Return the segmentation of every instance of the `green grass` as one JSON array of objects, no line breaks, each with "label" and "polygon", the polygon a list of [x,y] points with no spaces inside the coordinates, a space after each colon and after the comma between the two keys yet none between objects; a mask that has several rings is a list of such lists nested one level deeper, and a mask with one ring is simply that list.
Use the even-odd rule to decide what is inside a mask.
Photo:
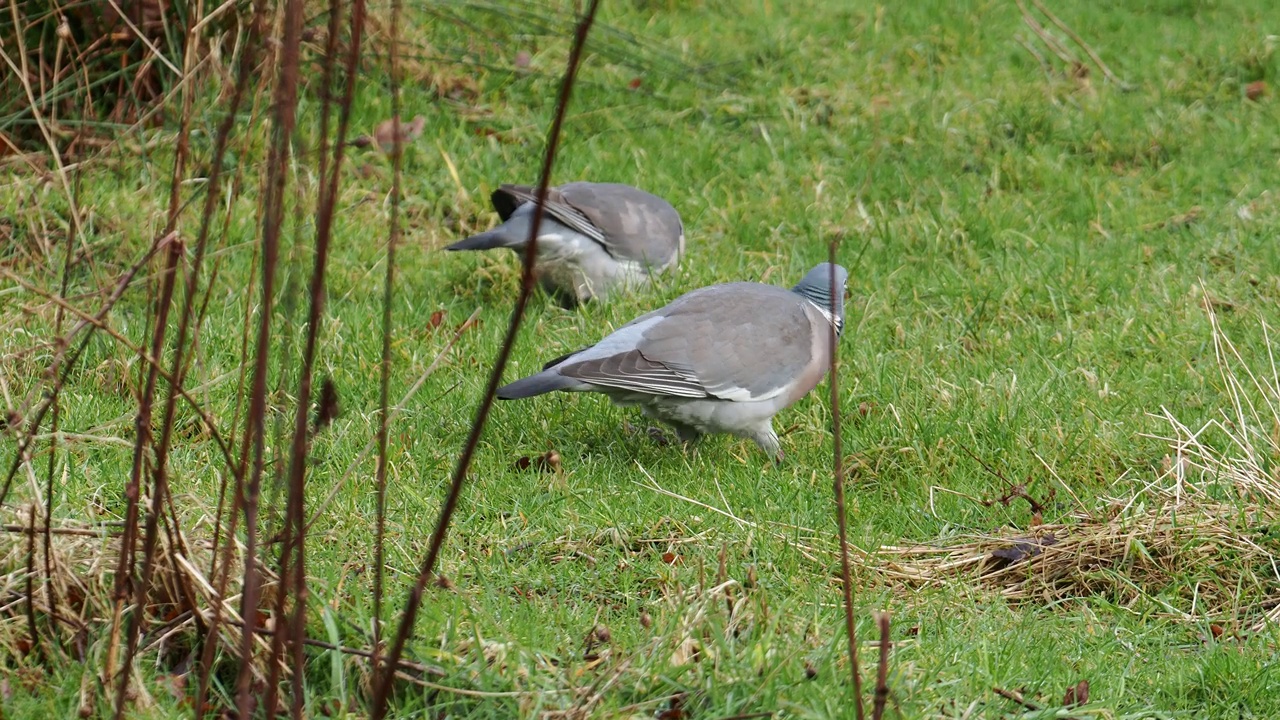
[{"label": "green grass", "polygon": [[[1269,0],[1052,2],[1054,8],[1135,90],[1121,93],[1094,68],[1086,83],[1046,75],[1013,36],[1030,37],[1013,2],[636,2],[607,2],[576,90],[553,178],[628,181],[670,199],[684,216],[690,248],[684,264],[656,290],[568,312],[535,297],[506,375],[513,379],[690,289],[721,281],[759,279],[787,286],[826,255],[826,239],[841,230],[850,294],[841,351],[844,448],[861,462],[848,484],[851,542],[859,548],[949,540],[1031,522],[1025,504],[986,506],[963,497],[995,498],[1006,488],[965,453],[966,448],[1041,498],[1055,488],[1046,463],[1092,511],[1155,480],[1166,452],[1161,407],[1194,428],[1230,404],[1218,372],[1200,287],[1231,306],[1219,320],[1247,358],[1267,361],[1261,321],[1280,317],[1279,80],[1276,16]],[[850,717],[830,481],[831,421],[824,385],[777,419],[788,461],[774,469],[750,442],[712,437],[692,456],[622,431],[640,418],[593,395],[548,396],[494,407],[439,566],[453,588],[429,590],[409,655],[445,668],[444,685],[523,696],[476,697],[403,688],[395,706],[403,717],[530,717],[586,701],[574,689],[607,686],[591,716],[653,717],[672,693],[687,692],[689,716],[713,718],[772,709],[780,717]],[[535,182],[566,48],[564,17],[546,33],[501,14],[466,11],[470,26],[410,9],[413,49],[403,96],[406,117],[425,114],[428,128],[406,155],[392,397],[399,398],[477,307],[481,313],[392,427],[387,562],[393,628],[518,292],[515,255],[452,255],[439,248],[496,220],[486,197],[500,182]],[[857,560],[859,637],[872,638],[874,609],[893,612],[892,699],[904,717],[1053,717],[1065,688],[1089,679],[1091,703],[1078,717],[1274,717],[1280,715],[1277,632],[1206,642],[1204,626],[1172,619],[1155,603],[1087,593],[1056,604],[1011,603],[969,578],[926,589],[897,586],[875,573],[875,557]],[[374,432],[390,164],[370,151],[353,151],[342,184],[319,369],[337,384],[343,415],[317,439],[308,480],[308,506],[321,502]],[[314,527],[308,543],[312,636],[364,647],[371,614],[373,459],[359,466]],[[189,384],[226,427],[232,418],[257,224],[258,139],[236,157],[246,185],[216,246],[217,278]],[[87,291],[121,270],[162,225],[170,158],[163,143],[86,167],[78,202],[91,216],[97,272],[79,271],[70,294]],[[107,338],[96,340],[67,387],[63,429],[131,440],[136,360]],[[70,520],[122,516],[131,449],[118,443],[72,442],[61,456],[56,516]],[[52,309],[30,294],[3,291],[3,378],[17,397],[37,386],[50,353],[14,354],[51,334]],[[212,443],[193,432],[177,446],[171,473],[191,533],[207,533],[222,466]],[[28,690],[17,679],[32,663],[14,656],[0,663],[14,689],[5,716],[69,715],[78,706],[81,668],[66,662],[45,678],[55,690]],[[25,167],[9,165],[0,204],[19,240],[66,212]],[[290,417],[304,308],[299,286],[276,324],[282,353],[272,370],[281,420]],[[364,666],[314,650],[306,672],[314,717],[328,698],[355,695]],[[385,77],[368,62],[353,121],[366,131],[390,114]],[[138,343],[146,339],[146,293],[138,289],[112,315],[113,326]],[[564,460],[558,475],[516,470],[515,459],[556,449]],[[182,715],[152,664],[144,665],[157,716]],[[287,267],[287,281],[300,286],[309,271],[309,220]],[[598,666],[583,659],[584,637],[598,623],[612,635]],[[58,255],[45,268],[10,255],[15,271],[56,288]],[[992,685],[1024,690],[1048,711],[1031,713],[991,693]],[[1145,592],[1178,604],[1189,590],[1176,579]],[[722,552],[736,612],[714,593]],[[754,523],[755,528],[653,489],[652,484]],[[701,646],[698,662],[672,660],[686,636]],[[1245,101],[1243,86],[1261,79],[1274,90],[1258,102]],[[1073,521],[1061,490],[1044,519]],[[533,53],[529,73],[509,69],[519,49]],[[91,660],[101,665],[106,634],[91,639]],[[315,120],[319,104],[311,95],[302,106],[304,124]],[[194,238],[198,217],[187,215],[183,235]],[[199,129],[210,133],[219,116],[211,109]],[[1190,224],[1167,222],[1198,207]]]}]

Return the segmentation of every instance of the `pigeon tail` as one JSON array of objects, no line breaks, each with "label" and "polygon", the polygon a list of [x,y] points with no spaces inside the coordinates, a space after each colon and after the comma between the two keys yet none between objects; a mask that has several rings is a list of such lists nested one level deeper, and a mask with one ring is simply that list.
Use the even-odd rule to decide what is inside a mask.
[{"label": "pigeon tail", "polygon": [[498,389],[496,393],[497,398],[504,400],[527,398],[559,390],[571,390],[579,388],[582,383],[572,378],[565,377],[553,371],[543,371],[543,372],[515,381]]},{"label": "pigeon tail", "polygon": [[527,238],[519,237],[501,226],[490,231],[475,235],[449,245],[445,249],[450,251],[471,250],[485,250],[497,248],[517,248],[522,245]]}]

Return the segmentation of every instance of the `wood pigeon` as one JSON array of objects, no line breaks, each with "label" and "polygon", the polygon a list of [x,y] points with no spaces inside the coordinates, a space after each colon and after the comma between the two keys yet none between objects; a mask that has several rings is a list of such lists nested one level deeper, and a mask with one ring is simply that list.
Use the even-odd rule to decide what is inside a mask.
[{"label": "wood pigeon", "polygon": [[[831,328],[839,334],[843,327],[843,295],[848,273],[842,266],[823,263],[813,268],[791,290],[754,281],[719,284],[691,291],[662,308],[631,321],[592,346],[550,361],[542,371],[499,388],[498,399],[526,398],[554,391],[601,392],[618,405],[639,405],[646,415],[672,425],[682,441],[691,444],[707,433],[728,433],[752,440],[779,463],[784,456],[772,425],[772,416],[798,401],[818,384],[829,369]],[[836,290],[831,293],[833,270]]]},{"label": "wood pigeon", "polygon": [[[661,198],[626,184],[576,182],[549,189],[539,233],[535,270],[547,291],[573,304],[602,296],[619,287],[628,287],[677,264],[685,246],[682,221],[674,206]],[[536,187],[503,184],[491,194],[491,200],[503,223],[496,228],[449,245],[447,251],[510,248],[523,257],[536,204]]]}]

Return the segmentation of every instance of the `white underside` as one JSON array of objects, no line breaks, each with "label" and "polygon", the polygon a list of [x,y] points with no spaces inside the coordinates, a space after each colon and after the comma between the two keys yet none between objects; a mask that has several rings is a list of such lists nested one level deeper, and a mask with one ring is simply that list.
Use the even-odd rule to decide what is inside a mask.
[{"label": "white underside", "polygon": [[565,229],[560,231],[539,235],[537,251],[537,270],[542,281],[574,296],[580,301],[607,294],[615,290],[635,287],[648,279],[648,268],[637,262],[616,259],[589,237]]},{"label": "white underside", "polygon": [[608,392],[612,400],[619,405],[638,405],[646,415],[658,420],[690,428],[702,434],[726,433],[755,441],[770,454],[777,454],[780,445],[772,428],[772,417],[785,407],[786,403],[778,397],[757,401],[731,401],[719,399],[694,399]]}]

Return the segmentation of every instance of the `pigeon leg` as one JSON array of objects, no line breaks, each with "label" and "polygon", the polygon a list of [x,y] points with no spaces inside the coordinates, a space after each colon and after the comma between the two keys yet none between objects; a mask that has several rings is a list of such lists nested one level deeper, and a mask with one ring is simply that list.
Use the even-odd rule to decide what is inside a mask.
[{"label": "pigeon leg", "polygon": [[675,431],[686,452],[692,455],[696,453],[696,449],[699,442],[702,437],[702,433],[693,427],[685,424],[671,421],[666,421]]},{"label": "pigeon leg", "polygon": [[749,436],[765,453],[773,458],[775,466],[780,466],[785,458],[785,454],[781,448],[780,441],[773,429],[770,421],[751,434]]}]

